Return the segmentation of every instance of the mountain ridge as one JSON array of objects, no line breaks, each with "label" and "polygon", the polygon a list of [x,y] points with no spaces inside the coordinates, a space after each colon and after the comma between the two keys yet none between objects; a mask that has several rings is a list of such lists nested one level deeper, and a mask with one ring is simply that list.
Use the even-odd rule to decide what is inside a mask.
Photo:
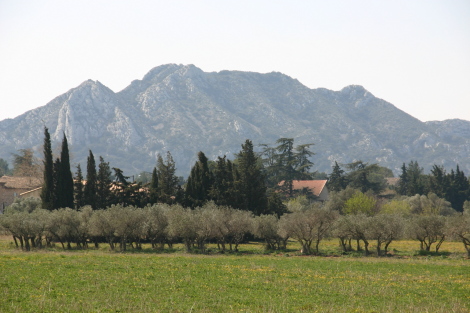
[{"label": "mountain ridge", "polygon": [[41,154],[44,126],[48,126],[53,142],[60,142],[63,132],[67,135],[74,158],[71,162],[84,164],[90,148],[97,158],[100,154],[114,167],[119,167],[130,174],[151,170],[155,164],[157,155],[171,151],[181,175],[187,175],[196,158],[196,153],[203,150],[211,160],[226,154],[231,157],[240,150],[240,145],[248,138],[256,144],[273,144],[279,137],[293,137],[297,144],[313,143],[315,169],[330,172],[333,162],[347,163],[360,159],[366,162],[377,162],[398,171],[402,163],[416,160],[428,170],[433,163],[450,168],[459,163],[462,169],[470,173],[470,122],[456,119],[442,121],[422,122],[384,100],[377,98],[362,86],[350,85],[336,92],[323,88],[311,89],[285,74],[274,72],[264,74],[238,71],[205,72],[193,65],[166,64],[152,68],[141,80],[135,80],[119,92],[115,92],[98,81],[88,80],[54,99],[44,106],[29,111],[15,118],[0,121],[0,157],[7,159],[19,149],[34,147],[37,156]]}]

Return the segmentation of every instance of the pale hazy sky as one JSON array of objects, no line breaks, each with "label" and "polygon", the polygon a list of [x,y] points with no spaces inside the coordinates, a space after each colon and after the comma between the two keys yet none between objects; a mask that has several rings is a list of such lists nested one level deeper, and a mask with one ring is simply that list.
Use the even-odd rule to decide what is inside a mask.
[{"label": "pale hazy sky", "polygon": [[350,84],[362,85],[374,95],[387,101],[423,121],[456,118],[470,120],[470,0],[432,0],[356,1],[352,0],[304,1],[219,1],[119,1],[115,0],[45,1],[0,0],[0,120],[15,117],[31,109],[44,105],[54,98],[88,79],[98,80],[116,92],[124,88],[134,79],[140,79],[153,67],[168,63],[193,64],[205,71],[236,70],[262,72],[278,71],[297,79],[310,88],[323,87],[337,91]]}]

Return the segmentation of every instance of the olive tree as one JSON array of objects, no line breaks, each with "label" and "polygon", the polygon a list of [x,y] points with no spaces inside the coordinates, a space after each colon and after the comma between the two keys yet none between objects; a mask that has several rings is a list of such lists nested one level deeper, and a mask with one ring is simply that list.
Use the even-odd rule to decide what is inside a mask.
[{"label": "olive tree", "polygon": [[71,249],[71,243],[73,242],[77,243],[78,242],[80,223],[79,214],[80,213],[76,211],[69,208],[62,208],[57,210],[51,211],[51,215],[47,227],[48,232],[52,235],[52,239],[59,241],[61,244],[63,249],[65,249],[65,242],[67,245],[67,249]]},{"label": "olive tree", "polygon": [[6,208],[5,213],[12,212],[25,212],[30,213],[37,209],[41,208],[41,200],[35,198],[29,197],[27,198],[15,198],[12,204],[11,204]]},{"label": "olive tree", "polygon": [[2,215],[0,221],[2,228],[12,235],[15,242],[16,246],[24,250],[29,251],[33,248],[39,248],[43,247],[43,239],[46,235],[47,223],[49,216],[48,212],[41,209],[37,209],[30,213],[29,212],[12,210],[10,209]]},{"label": "olive tree", "polygon": [[369,232],[370,218],[364,214],[358,214],[356,215],[348,215],[342,216],[338,218],[334,225],[334,229],[333,233],[340,239],[340,244],[344,252],[353,251],[351,241],[356,239],[356,250],[361,251],[363,250],[360,243],[362,241],[364,244],[364,250],[366,255],[369,254],[368,245],[369,247]]},{"label": "olive tree", "polygon": [[[458,214],[451,217],[447,219],[446,230],[449,235],[452,239],[458,240],[462,242],[467,252],[467,255],[470,259],[470,208],[466,209],[462,215]],[[466,201],[466,202],[470,207],[470,202]]]},{"label": "olive tree", "polygon": [[[379,214],[370,218],[368,228],[368,237],[371,239],[376,241],[376,246],[377,256],[386,255],[388,252],[388,248],[392,241],[399,239],[402,235],[404,227],[403,226],[403,219],[401,215],[395,214]],[[382,246],[384,246],[383,251]]]},{"label": "olive tree", "polygon": [[280,249],[283,244],[282,243],[281,237],[279,234],[279,219],[274,215],[261,215],[254,218],[252,224],[252,232],[255,237],[265,240],[265,249],[270,250]]},{"label": "olive tree", "polygon": [[432,245],[436,242],[435,251],[438,252],[440,247],[445,239],[445,223],[446,221],[444,216],[434,215],[419,215],[412,218],[408,220],[407,229],[408,236],[412,239],[418,240],[420,243],[420,249],[423,251],[430,251]]},{"label": "olive tree", "polygon": [[132,245],[133,242],[135,242],[137,248],[141,248],[140,240],[144,235],[144,215],[142,209],[131,206],[113,205],[106,210],[111,212],[111,221],[114,225],[115,235],[119,238],[120,250],[126,252],[128,243]]},{"label": "olive tree", "polygon": [[98,210],[94,211],[90,219],[89,224],[89,232],[90,236],[97,238],[98,237],[103,237],[109,245],[111,250],[115,250],[115,245],[118,240],[116,233],[116,227],[113,216],[112,217],[113,212],[107,209],[108,210]]},{"label": "olive tree", "polygon": [[157,244],[160,249],[163,249],[168,237],[167,235],[168,219],[166,212],[169,208],[169,205],[165,204],[155,204],[144,208],[144,212],[145,218],[143,227],[144,227],[145,238],[151,242],[152,248],[157,248]]},{"label": "olive tree", "polygon": [[435,193],[430,193],[427,195],[420,195],[418,194],[414,196],[409,197],[407,201],[410,205],[412,213],[418,214],[431,215],[451,215],[455,213],[455,210],[451,208],[451,203],[442,198],[439,198]]},{"label": "olive tree", "polygon": [[193,216],[192,221],[196,234],[196,239],[195,239],[198,249],[202,252],[206,252],[206,242],[211,239],[215,238],[216,234],[215,230],[217,223],[217,214],[218,208],[213,201],[207,203],[202,207],[197,208],[191,212]]},{"label": "olive tree", "polygon": [[238,245],[243,241],[246,234],[249,233],[252,228],[254,216],[252,212],[248,211],[231,209],[231,213],[229,217],[228,229],[229,233],[229,247],[230,251],[235,250],[233,251],[238,251]]},{"label": "olive tree", "polygon": [[[288,234],[302,245],[302,253],[305,254],[319,253],[319,245],[322,239],[326,237],[331,229],[335,220],[339,216],[337,212],[328,209],[315,206],[311,206],[308,210],[302,212],[298,212],[283,215],[280,219],[280,233]],[[315,247],[313,252],[312,245],[315,241]]]},{"label": "olive tree", "polygon": [[169,235],[175,238],[181,238],[185,246],[187,252],[191,252],[195,242],[197,238],[197,231],[196,226],[193,219],[194,215],[191,209],[183,208],[181,205],[177,204],[171,206],[171,209],[167,211],[168,221],[168,231]]},{"label": "olive tree", "polygon": [[[89,247],[88,246],[88,240],[93,238],[90,235],[90,223],[93,213],[93,208],[89,205],[80,208],[78,214],[79,225],[77,231],[77,246],[85,248]],[[98,242],[95,238],[95,246],[98,247]]]}]

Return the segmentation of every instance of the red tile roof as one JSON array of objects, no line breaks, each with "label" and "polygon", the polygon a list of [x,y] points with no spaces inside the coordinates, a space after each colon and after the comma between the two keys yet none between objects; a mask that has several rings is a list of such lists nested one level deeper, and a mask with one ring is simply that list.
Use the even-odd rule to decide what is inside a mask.
[{"label": "red tile roof", "polygon": [[[311,190],[311,191],[315,196],[319,196],[322,191],[324,188],[327,182],[327,180],[294,180],[293,183],[293,189],[296,190],[302,190],[303,188],[307,188]],[[285,183],[282,181],[278,184],[281,186]]]}]

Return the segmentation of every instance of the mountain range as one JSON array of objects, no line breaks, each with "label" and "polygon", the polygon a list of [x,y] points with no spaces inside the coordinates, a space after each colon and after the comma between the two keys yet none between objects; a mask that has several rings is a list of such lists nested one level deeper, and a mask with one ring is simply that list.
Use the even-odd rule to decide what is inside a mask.
[{"label": "mountain range", "polygon": [[250,138],[254,144],[273,144],[281,137],[295,138],[295,144],[315,143],[311,148],[317,154],[312,158],[315,170],[330,173],[333,162],[344,163],[360,160],[389,167],[397,174],[403,162],[417,160],[427,171],[434,164],[442,165],[449,170],[458,164],[466,173],[470,173],[470,121],[455,119],[442,121],[422,122],[385,101],[374,96],[361,86],[353,85],[334,91],[322,88],[310,89],[291,77],[277,72],[264,74],[238,71],[205,72],[193,65],[168,64],[153,68],[140,80],[135,80],[122,91],[115,92],[97,81],[88,80],[54,99],[45,105],[27,112],[15,118],[0,121],[0,157],[11,162],[11,155],[24,148],[33,148],[37,156],[41,156],[45,125],[49,128],[57,156],[63,133],[67,135],[73,164],[79,163],[86,169],[86,158],[90,148],[97,159],[100,155],[114,167],[119,167],[128,175],[152,170],[156,163],[157,155],[170,151],[176,163],[178,175],[187,176],[196,159],[197,152],[202,151],[211,159],[226,155],[230,158],[239,151],[243,142]]}]

